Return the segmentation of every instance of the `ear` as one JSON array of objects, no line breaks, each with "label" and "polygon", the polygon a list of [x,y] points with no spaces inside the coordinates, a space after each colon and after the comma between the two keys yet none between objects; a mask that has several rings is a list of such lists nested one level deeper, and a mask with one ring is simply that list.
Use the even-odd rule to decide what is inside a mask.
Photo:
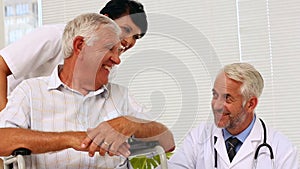
[{"label": "ear", "polygon": [[247,107],[249,112],[253,112],[256,107],[258,103],[258,98],[256,97],[252,97],[248,100]]},{"label": "ear", "polygon": [[78,55],[81,51],[84,44],[84,38],[81,36],[76,36],[73,41],[73,53],[76,55]]}]

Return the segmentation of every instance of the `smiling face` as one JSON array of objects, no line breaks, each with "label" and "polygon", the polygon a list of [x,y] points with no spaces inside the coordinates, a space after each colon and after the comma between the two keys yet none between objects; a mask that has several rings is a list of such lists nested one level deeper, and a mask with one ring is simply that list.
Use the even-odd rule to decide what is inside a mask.
[{"label": "smiling face", "polygon": [[125,15],[119,18],[114,20],[119,26],[120,27],[122,32],[121,39],[121,43],[123,50],[122,52],[124,52],[129,49],[135,45],[136,41],[141,33],[141,29],[135,24],[134,23],[129,15]]},{"label": "smiling face", "polygon": [[109,24],[108,25],[100,26],[99,30],[93,35],[91,35],[95,37],[89,40],[85,40],[81,50],[78,56],[78,60],[76,64],[76,67],[78,71],[77,74],[80,74],[80,81],[82,87],[86,90],[96,90],[100,88],[104,85],[108,83],[108,78],[111,68],[115,65],[119,64],[121,61],[119,57],[120,51],[120,42],[119,37]]},{"label": "smiling face", "polygon": [[[256,98],[251,98],[243,104],[244,99],[240,91],[242,83],[233,80],[227,77],[224,73],[220,73],[217,77],[215,81],[214,86],[212,90],[213,97],[212,98],[211,105],[213,112],[214,116],[214,120],[217,127],[221,128],[225,128],[232,134],[238,134],[248,127],[251,122],[253,118],[253,111],[256,105],[253,101],[256,101]],[[254,106],[253,108],[253,104],[255,104]]]}]

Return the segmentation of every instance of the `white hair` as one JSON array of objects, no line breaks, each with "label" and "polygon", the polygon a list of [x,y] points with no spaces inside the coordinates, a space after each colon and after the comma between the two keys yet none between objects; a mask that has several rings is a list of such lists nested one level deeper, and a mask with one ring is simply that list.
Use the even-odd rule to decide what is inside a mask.
[{"label": "white hair", "polygon": [[225,73],[227,77],[231,79],[242,83],[242,85],[240,91],[244,98],[246,100],[253,96],[257,97],[258,98],[261,94],[264,87],[264,81],[260,73],[251,65],[247,63],[235,63],[224,66],[224,67],[221,71]]},{"label": "white hair", "polygon": [[106,25],[110,26],[113,31],[119,36],[121,35],[121,31],[118,25],[112,20],[106,16],[101,14],[93,13],[85,13],[87,14],[82,14],[78,16],[72,20],[68,22],[64,30],[64,31],[62,39],[62,49],[64,56],[64,58],[67,58],[73,54],[73,42],[74,38],[78,36],[82,36],[86,42],[86,44],[90,46],[93,45],[94,40],[95,40],[100,37],[95,36],[96,31],[97,32],[101,25]]}]

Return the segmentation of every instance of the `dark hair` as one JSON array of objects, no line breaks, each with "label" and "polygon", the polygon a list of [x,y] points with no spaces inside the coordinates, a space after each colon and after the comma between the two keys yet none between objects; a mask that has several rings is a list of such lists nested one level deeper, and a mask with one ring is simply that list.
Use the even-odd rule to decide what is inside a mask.
[{"label": "dark hair", "polygon": [[109,17],[114,20],[126,15],[129,15],[135,24],[140,28],[142,33],[138,36],[140,37],[134,37],[137,39],[143,37],[147,31],[148,26],[147,17],[143,8],[143,5],[140,3],[134,0],[110,0],[105,6],[101,11],[100,9],[100,14],[107,14],[108,16]]}]

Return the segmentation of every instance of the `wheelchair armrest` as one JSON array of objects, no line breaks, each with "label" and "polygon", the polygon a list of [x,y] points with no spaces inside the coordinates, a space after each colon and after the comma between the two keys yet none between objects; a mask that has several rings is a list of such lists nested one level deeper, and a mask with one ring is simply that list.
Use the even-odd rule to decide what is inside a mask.
[{"label": "wheelchair armrest", "polygon": [[14,156],[21,155],[30,155],[31,154],[31,150],[30,150],[26,148],[19,148],[15,150],[12,152],[13,157]]},{"label": "wheelchair armrest", "polygon": [[18,165],[19,169],[24,169],[26,168],[25,163],[24,156],[32,154],[30,153],[32,152],[28,149],[24,148],[19,148],[15,150],[14,150],[10,156],[9,157],[5,157],[4,160],[4,169],[13,169],[14,167],[14,163]]}]

